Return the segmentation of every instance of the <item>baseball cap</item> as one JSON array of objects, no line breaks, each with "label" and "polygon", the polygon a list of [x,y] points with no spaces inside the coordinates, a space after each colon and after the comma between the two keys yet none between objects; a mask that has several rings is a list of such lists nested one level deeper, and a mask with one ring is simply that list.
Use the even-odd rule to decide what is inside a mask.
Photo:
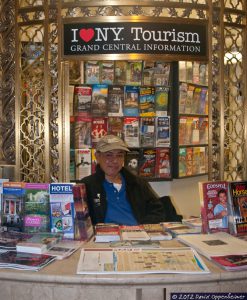
[{"label": "baseball cap", "polygon": [[105,135],[105,136],[101,138],[98,142],[96,146],[96,151],[101,152],[105,152],[113,150],[123,150],[129,152],[128,146],[122,139],[117,136],[113,135]]}]

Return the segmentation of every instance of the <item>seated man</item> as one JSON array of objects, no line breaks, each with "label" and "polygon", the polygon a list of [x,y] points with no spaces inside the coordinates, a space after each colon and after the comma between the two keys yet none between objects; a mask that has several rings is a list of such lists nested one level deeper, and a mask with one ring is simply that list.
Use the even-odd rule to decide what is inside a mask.
[{"label": "seated man", "polygon": [[97,162],[96,173],[86,177],[81,180],[86,186],[87,197],[90,215],[93,224],[100,223],[114,223],[122,225],[135,225],[149,223],[157,223],[165,221],[165,215],[163,205],[147,181],[131,173],[124,165],[125,154],[129,151],[127,144],[117,136],[111,135],[106,135],[98,141],[96,148],[96,156]]}]

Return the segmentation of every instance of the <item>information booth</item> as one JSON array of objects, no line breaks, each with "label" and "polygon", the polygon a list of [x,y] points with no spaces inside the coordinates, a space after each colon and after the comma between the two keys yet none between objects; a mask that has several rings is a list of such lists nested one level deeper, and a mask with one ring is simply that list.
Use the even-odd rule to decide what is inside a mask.
[{"label": "information booth", "polygon": [[[163,125],[172,137],[162,148],[170,150],[171,171],[167,177],[150,176],[150,180],[171,181],[175,178],[205,174],[211,179],[237,180],[246,178],[246,81],[246,0],[232,1],[203,0],[125,1],[75,1],[11,0],[1,3],[1,84],[1,154],[0,158],[2,177],[7,176],[16,181],[35,182],[63,182],[78,179],[75,167],[84,161],[75,157],[76,146],[72,149],[73,121],[75,85],[92,87],[85,76],[96,68],[92,65],[86,70],[89,61],[106,62],[105,74],[110,74],[106,64],[113,61],[113,75],[119,74],[116,62],[124,61],[129,64],[130,76],[122,85],[126,87],[135,82],[134,86],[149,86],[157,88],[165,77],[166,71],[157,76],[155,81],[150,82],[148,67],[140,82],[136,61],[145,67],[149,62],[157,69],[159,61],[170,65],[170,80],[166,86],[169,90],[167,114],[170,124]],[[79,257],[78,252],[66,260],[55,262],[37,273],[9,270],[0,270],[0,298],[9,299],[130,299],[170,299],[172,293],[223,293],[246,292],[246,271],[232,273],[224,271],[207,261],[211,273],[206,275],[170,274],[99,276],[76,275],[76,267]],[[207,88],[208,100],[208,111],[199,111],[189,106],[182,112],[180,95],[186,76],[195,70],[195,81],[187,82],[187,88]],[[183,122],[188,122],[191,133],[189,141],[181,140]],[[200,137],[199,123],[208,123],[208,138]],[[204,164],[199,164],[199,169],[193,169],[193,158],[204,157]],[[200,83],[200,75],[207,68],[207,79]],[[101,103],[102,97],[95,97],[96,102]],[[183,172],[178,168],[180,158]],[[137,150],[147,147],[137,146]],[[97,112],[103,112],[101,106]],[[172,299],[177,299],[175,294]]]}]

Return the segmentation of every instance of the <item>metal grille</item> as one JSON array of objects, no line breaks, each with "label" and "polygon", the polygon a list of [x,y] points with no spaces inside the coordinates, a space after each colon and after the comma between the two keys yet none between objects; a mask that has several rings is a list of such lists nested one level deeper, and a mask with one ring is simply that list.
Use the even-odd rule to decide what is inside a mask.
[{"label": "metal grille", "polygon": [[21,62],[20,74],[21,82],[21,87],[20,94],[21,98],[19,111],[20,115],[20,175],[22,179],[28,182],[44,182],[44,176],[45,165],[44,152],[45,145],[44,140],[44,104],[45,100],[44,91],[44,45],[43,41],[44,29],[42,25],[32,26],[32,31],[29,26],[22,26],[20,29],[20,42]]},{"label": "metal grille", "polygon": [[212,63],[212,131],[213,135],[212,142],[212,164],[211,169],[212,175],[212,179],[218,180],[222,179],[229,180],[240,180],[246,177],[245,156],[245,99],[246,98],[245,91],[245,72],[243,66],[246,29],[246,10],[244,10],[245,4],[243,1],[238,0],[234,1],[225,1],[225,7],[214,6],[213,33],[212,46],[213,44]]},{"label": "metal grille", "polygon": [[15,165],[15,155],[15,87],[15,30],[14,23],[15,19],[14,12],[14,1],[9,1],[1,1],[0,6],[0,76],[0,161],[2,165]]},{"label": "metal grille", "polygon": [[[20,87],[20,100],[18,109],[19,113],[19,123],[20,139],[19,148],[20,154],[19,158],[20,162],[20,180],[29,182],[59,181],[59,142],[58,133],[59,129],[58,120],[58,67],[58,34],[57,25],[54,21],[57,11],[56,7],[48,6],[47,2],[44,8],[42,1],[20,1],[20,7],[18,15],[19,33]],[[28,6],[29,10],[25,10]]]}]

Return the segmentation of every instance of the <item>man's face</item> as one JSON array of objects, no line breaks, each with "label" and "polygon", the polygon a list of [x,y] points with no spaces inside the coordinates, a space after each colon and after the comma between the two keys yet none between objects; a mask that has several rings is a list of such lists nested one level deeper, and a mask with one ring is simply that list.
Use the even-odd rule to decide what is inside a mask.
[{"label": "man's face", "polygon": [[97,161],[104,172],[106,176],[113,177],[115,177],[120,171],[124,163],[125,152],[121,150],[110,150],[112,151],[104,152],[96,152],[96,157]]},{"label": "man's face", "polygon": [[227,201],[226,194],[227,193],[223,193],[223,192],[219,194],[219,197],[220,203],[224,205],[225,203],[226,205],[226,199]]}]

